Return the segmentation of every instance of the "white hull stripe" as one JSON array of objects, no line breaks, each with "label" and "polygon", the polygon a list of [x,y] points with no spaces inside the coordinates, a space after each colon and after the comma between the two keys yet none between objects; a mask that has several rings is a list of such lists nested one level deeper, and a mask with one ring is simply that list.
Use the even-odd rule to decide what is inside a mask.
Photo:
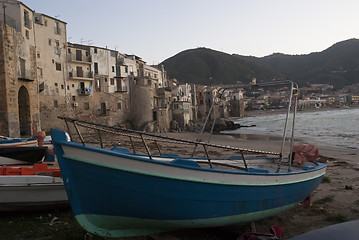
[{"label": "white hull stripe", "polygon": [[184,167],[179,167],[171,165],[138,160],[124,157],[110,155],[69,146],[63,145],[64,157],[81,162],[87,162],[92,164],[129,172],[166,178],[208,183],[232,185],[279,185],[295,183],[306,181],[320,177],[325,174],[325,167],[316,171],[301,171],[288,173],[288,172],[262,174],[252,174],[241,171],[213,171],[201,169],[188,168]]}]

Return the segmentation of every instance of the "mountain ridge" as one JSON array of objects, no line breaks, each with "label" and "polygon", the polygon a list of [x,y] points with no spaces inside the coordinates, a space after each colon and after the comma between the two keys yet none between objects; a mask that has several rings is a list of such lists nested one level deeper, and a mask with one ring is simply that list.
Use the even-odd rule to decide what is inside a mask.
[{"label": "mountain ridge", "polygon": [[227,83],[248,82],[254,77],[259,81],[267,81],[283,79],[289,79],[297,82],[302,85],[309,83],[325,83],[332,84],[337,88],[354,83],[359,82],[359,50],[359,39],[353,38],[333,44],[332,46],[320,52],[298,55],[292,55],[280,53],[274,53],[270,55],[262,57],[244,56],[236,54],[229,54],[206,48],[189,49],[181,52],[167,59],[163,63],[170,78],[177,78],[180,82],[186,82],[200,84],[211,85]]}]

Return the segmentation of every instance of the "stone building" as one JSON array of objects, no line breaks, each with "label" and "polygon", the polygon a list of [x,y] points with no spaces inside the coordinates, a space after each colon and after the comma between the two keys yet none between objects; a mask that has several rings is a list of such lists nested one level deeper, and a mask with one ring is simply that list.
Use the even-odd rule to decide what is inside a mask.
[{"label": "stone building", "polygon": [[110,49],[85,45],[68,43],[68,67],[70,91],[70,101],[72,108],[73,115],[84,120],[94,121],[105,124],[112,125],[117,125],[127,120],[128,108],[128,79],[122,73],[125,68],[123,68],[118,52]]},{"label": "stone building", "polygon": [[143,127],[143,125],[149,122],[155,121],[156,117],[156,112],[152,111],[155,107],[156,86],[158,86],[158,81],[154,76],[147,73],[147,77],[145,74],[145,62],[140,58],[136,56],[133,56],[134,60],[136,60],[137,75],[134,75],[133,79],[130,80],[130,117],[131,121],[134,125],[134,127],[139,128]]},{"label": "stone building", "polygon": [[21,2],[13,1],[3,3],[3,8],[7,17],[1,16],[0,29],[0,73],[0,92],[1,96],[0,107],[0,134],[12,137],[27,136],[32,134],[34,130],[40,129],[40,117],[38,89],[38,82],[36,74],[36,53],[34,28],[32,20],[34,12]]},{"label": "stone building", "polygon": [[37,76],[39,84],[40,114],[42,129],[47,131],[51,128],[59,128],[63,126],[64,122],[56,117],[62,115],[70,110],[69,101],[69,94],[75,87],[68,83],[67,50],[67,42],[66,23],[62,21],[46,15],[44,14],[35,13],[34,16],[35,41],[36,51]]},{"label": "stone building", "polygon": [[[122,54],[116,51],[105,48],[67,42],[66,22],[57,19],[44,14],[36,13],[20,1],[10,0],[3,3],[5,14],[0,20],[7,23],[1,23],[0,50],[0,66],[1,70],[0,85],[1,99],[0,103],[1,119],[1,134],[16,137],[22,135],[32,135],[33,131],[43,130],[48,131],[53,127],[58,128],[65,128],[64,123],[57,116],[68,116],[110,125],[117,125],[127,121],[132,122],[134,127],[139,128],[152,122],[158,131],[168,131],[173,115],[171,105],[173,101],[172,90],[178,89],[177,82],[168,80],[163,65],[155,66],[149,66],[139,56]],[[182,119],[185,124],[197,115],[196,104],[195,88],[187,84],[184,88],[180,87],[180,91],[185,92],[187,99],[174,99],[181,102],[178,106],[185,111],[177,118]]]},{"label": "stone building", "polygon": [[95,47],[91,47],[91,53],[93,64],[95,87],[93,93],[94,112],[93,113],[97,120],[105,124],[112,125],[117,125],[128,120],[128,97],[129,99],[128,77],[121,76],[122,70],[126,70],[121,64],[122,62],[118,60],[123,56],[116,51],[105,48]]}]

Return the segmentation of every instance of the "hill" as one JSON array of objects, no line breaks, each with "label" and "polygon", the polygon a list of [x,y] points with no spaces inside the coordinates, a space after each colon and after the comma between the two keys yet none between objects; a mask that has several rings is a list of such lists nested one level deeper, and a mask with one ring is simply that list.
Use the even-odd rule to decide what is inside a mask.
[{"label": "hill", "polygon": [[181,82],[185,82],[208,85],[234,83],[239,82],[248,83],[254,76],[259,81],[263,80],[282,79],[283,75],[271,69],[260,64],[240,56],[235,56],[206,48],[199,48],[195,49],[192,49],[181,52],[174,56],[165,60],[162,64],[164,64],[167,73],[170,78],[175,78]]},{"label": "hill", "polygon": [[318,52],[305,55],[288,55],[280,53],[276,53],[262,58],[250,57],[235,55],[240,58],[244,58],[268,67],[285,75],[287,78],[302,84],[309,83],[326,83],[333,84],[336,88],[340,88],[344,86],[359,82],[359,39],[350,39],[335,44],[322,52]]},{"label": "hill", "polygon": [[328,83],[333,85],[337,88],[359,82],[359,39],[350,39],[335,44],[322,52],[317,52],[304,55],[290,55],[279,53],[274,54],[260,58],[249,56],[232,55],[206,48],[200,48],[187,50],[179,53],[163,62],[169,77],[178,79],[180,82],[184,82],[209,85],[227,83],[233,83],[240,82],[247,83],[254,77],[259,81],[269,81],[275,79],[289,79],[298,82],[301,86],[310,83]]}]

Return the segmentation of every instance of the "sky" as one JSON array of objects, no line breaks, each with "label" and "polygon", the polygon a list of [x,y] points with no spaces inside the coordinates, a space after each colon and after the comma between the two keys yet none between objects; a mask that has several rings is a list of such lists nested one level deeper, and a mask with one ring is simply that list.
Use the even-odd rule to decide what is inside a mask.
[{"label": "sky", "polygon": [[134,54],[140,57],[149,64],[157,64],[185,50],[204,47],[231,54],[261,57],[274,53],[297,54],[308,54],[312,52],[320,52],[338,42],[353,38],[359,38],[359,0],[205,0],[71,0],[23,0],[22,2],[33,10],[67,22],[67,34],[68,42],[104,47],[128,54]]}]

